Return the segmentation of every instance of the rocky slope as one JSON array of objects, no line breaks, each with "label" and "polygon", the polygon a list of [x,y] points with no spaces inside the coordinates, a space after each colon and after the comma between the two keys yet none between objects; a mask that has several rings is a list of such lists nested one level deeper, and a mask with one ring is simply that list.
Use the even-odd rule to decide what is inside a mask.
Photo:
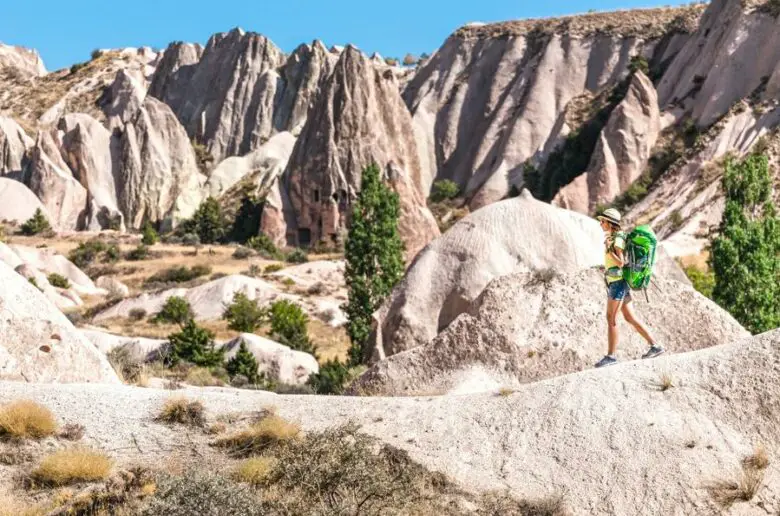
[{"label": "rocky slope", "polygon": [[[470,490],[507,490],[522,500],[562,494],[572,514],[731,514],[738,515],[775,514],[780,508],[780,478],[776,465],[780,433],[778,424],[780,377],[775,365],[780,359],[780,335],[775,332],[694,352],[623,364],[603,370],[592,370],[521,386],[512,392],[459,396],[387,398],[383,397],[279,396],[264,392],[193,388],[177,392],[202,402],[210,422],[222,416],[253,418],[261,407],[274,406],[283,417],[300,423],[305,430],[319,430],[350,421],[360,424],[363,431],[408,452],[415,459],[433,470],[441,471]],[[194,463],[214,449],[206,444],[214,439],[200,431],[150,421],[171,395],[170,391],[121,386],[85,385],[29,385],[7,382],[0,384],[0,401],[29,398],[49,406],[61,422],[85,425],[84,444],[105,450],[121,464]],[[770,461],[754,497],[725,509],[714,499],[715,486],[741,481],[744,461],[759,446],[764,447]],[[672,386],[662,391],[664,373],[672,380]],[[213,471],[218,463],[208,462]]]},{"label": "rocky slope", "polygon": [[46,74],[46,69],[43,62],[38,53],[34,50],[16,46],[7,45],[0,42],[0,70],[6,68],[13,69],[15,73],[19,73],[27,75],[38,76]]}]

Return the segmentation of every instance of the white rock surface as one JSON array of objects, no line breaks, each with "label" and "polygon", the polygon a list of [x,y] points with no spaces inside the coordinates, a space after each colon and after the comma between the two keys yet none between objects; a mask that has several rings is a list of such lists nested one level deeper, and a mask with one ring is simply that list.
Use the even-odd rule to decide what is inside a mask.
[{"label": "white rock surface", "polygon": [[139,363],[143,363],[158,360],[168,344],[166,340],[152,339],[140,337],[125,337],[94,329],[81,329],[81,334],[98,349],[101,353],[106,355],[117,348],[121,348],[127,351],[130,359]]},{"label": "white rock surface", "polygon": [[21,73],[32,76],[41,76],[46,74],[47,72],[43,62],[37,51],[23,47],[4,44],[0,41],[0,69],[8,67],[13,69]]},{"label": "white rock surface", "polygon": [[0,220],[14,221],[19,224],[23,223],[33,216],[37,209],[41,209],[48,220],[51,220],[47,210],[33,192],[21,182],[5,177],[0,177]]},{"label": "white rock surface", "polygon": [[290,349],[289,347],[257,335],[245,333],[224,345],[226,361],[236,355],[242,341],[257,360],[259,371],[266,374],[268,378],[280,383],[291,385],[300,385],[305,384],[311,374],[315,374],[320,370],[316,359],[310,354]]},{"label": "white rock surface", "polygon": [[4,285],[0,292],[0,379],[33,382],[92,382],[119,383],[116,375],[104,356],[85,340],[60,311],[23,277],[5,264],[0,262],[0,282]]},{"label": "white rock surface", "polygon": [[100,276],[95,283],[96,287],[102,289],[111,295],[117,296],[123,298],[128,297],[130,293],[129,287],[114,277],[108,276]]},{"label": "white rock surface", "polygon": [[24,131],[18,123],[9,117],[4,116],[0,116],[0,176],[11,175],[20,178],[26,161],[25,154],[28,149],[33,146],[34,142]]},{"label": "white rock surface", "polygon": [[106,294],[105,290],[98,288],[88,276],[65,257],[53,249],[47,248],[35,248],[19,245],[12,245],[8,247],[19,257],[22,262],[48,274],[55,273],[65,277],[71,284],[74,291],[79,295],[92,296],[101,296]]}]

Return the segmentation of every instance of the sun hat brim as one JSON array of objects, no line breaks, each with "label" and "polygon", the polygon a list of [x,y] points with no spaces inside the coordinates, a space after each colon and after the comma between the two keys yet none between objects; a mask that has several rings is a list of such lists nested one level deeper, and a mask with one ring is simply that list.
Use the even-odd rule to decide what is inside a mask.
[{"label": "sun hat brim", "polygon": [[618,226],[621,226],[621,222],[607,216],[601,215],[600,215],[595,218],[598,220],[605,220],[609,222]]}]

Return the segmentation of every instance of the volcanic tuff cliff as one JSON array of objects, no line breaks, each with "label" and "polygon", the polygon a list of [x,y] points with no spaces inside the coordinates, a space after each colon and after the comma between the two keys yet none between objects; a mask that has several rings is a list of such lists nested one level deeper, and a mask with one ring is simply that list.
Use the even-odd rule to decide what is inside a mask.
[{"label": "volcanic tuff cliff", "polygon": [[[206,46],[176,42],[160,54],[149,49],[108,51],[77,67],[40,76],[29,73],[30,52],[5,51],[3,65],[25,62],[26,74],[7,66],[0,75],[0,129],[0,171],[28,182],[63,227],[79,229],[121,224],[136,228],[145,217],[171,227],[207,194],[222,196],[227,204],[248,188],[268,198],[261,226],[277,243],[299,245],[338,237],[360,184],[360,170],[374,160],[401,195],[403,209],[402,231],[411,255],[438,233],[424,202],[435,179],[453,179],[472,210],[527,189],[543,200],[585,213],[615,202],[634,221],[648,221],[673,242],[669,249],[677,254],[697,251],[720,217],[718,160],[731,150],[742,154],[759,141],[771,150],[777,118],[774,99],[780,91],[777,10],[769,3],[716,0],[709,5],[590,14],[555,19],[467,25],[454,32],[440,49],[413,71],[392,67],[351,47],[327,49],[319,40],[286,54],[261,35],[237,29],[211,37]],[[149,147],[136,132],[139,124],[157,142]],[[97,122],[83,118],[62,118],[73,112],[86,112]],[[106,151],[106,135],[95,122],[108,127],[110,143]],[[51,140],[34,134],[34,127],[50,133]],[[148,112],[155,112],[153,124],[143,120]],[[187,139],[200,149],[194,155]]]}]

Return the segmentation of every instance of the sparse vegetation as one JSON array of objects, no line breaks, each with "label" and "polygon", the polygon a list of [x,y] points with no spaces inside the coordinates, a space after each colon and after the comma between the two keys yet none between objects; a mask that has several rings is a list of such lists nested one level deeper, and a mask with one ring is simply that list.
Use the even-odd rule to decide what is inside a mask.
[{"label": "sparse vegetation", "polygon": [[211,154],[206,146],[199,142],[193,140],[191,143],[196,159],[199,168],[202,173],[208,175],[208,174],[214,163],[214,158]]},{"label": "sparse vegetation", "polygon": [[20,229],[22,234],[28,236],[32,236],[51,231],[51,227],[49,222],[39,207],[30,219],[23,223]]},{"label": "sparse vegetation", "polygon": [[159,272],[148,278],[145,283],[149,285],[156,283],[185,283],[203,276],[208,276],[212,271],[211,267],[206,265],[196,265],[191,267],[181,266],[173,267]]},{"label": "sparse vegetation", "polygon": [[299,426],[284,419],[274,414],[270,414],[263,418],[246,429],[219,439],[215,442],[215,446],[227,449],[232,456],[243,457],[261,455],[270,448],[281,443],[287,443],[300,437],[301,430]]},{"label": "sparse vegetation", "polygon": [[669,372],[664,372],[659,376],[658,386],[660,391],[664,392],[670,389],[675,386],[673,377]]},{"label": "sparse vegetation", "polygon": [[309,339],[307,327],[309,321],[308,317],[301,307],[292,301],[286,300],[276,300],[268,308],[268,317],[270,324],[270,334],[271,338],[293,349],[311,354],[316,356],[316,349]]},{"label": "sparse vegetation", "polygon": [[142,308],[132,308],[128,313],[129,318],[134,321],[140,321],[146,318],[147,314],[146,310]]},{"label": "sparse vegetation", "polygon": [[281,253],[268,236],[264,234],[260,234],[249,238],[246,242],[247,247],[255,250],[263,257],[271,259],[277,259],[281,258]]},{"label": "sparse vegetation", "polygon": [[111,350],[107,355],[107,359],[121,380],[126,383],[136,383],[139,379],[143,370],[143,365],[134,359],[127,348],[121,346]]},{"label": "sparse vegetation", "polygon": [[167,400],[156,418],[159,421],[171,424],[180,424],[188,426],[194,426],[201,427],[205,424],[204,409],[203,404],[199,401],[193,401],[183,397],[175,397]]},{"label": "sparse vegetation", "polygon": [[348,302],[345,307],[348,320],[347,328],[352,344],[350,350],[350,365],[358,365],[365,361],[364,347],[369,336],[372,322],[372,315],[402,277],[404,269],[404,246],[398,231],[400,208],[398,194],[381,182],[379,169],[375,163],[363,170],[360,191],[353,207],[351,221],[346,243],[346,262],[345,279],[348,291]]},{"label": "sparse vegetation", "polygon": [[294,249],[294,250],[287,254],[285,259],[288,263],[299,264],[308,262],[308,256],[305,251],[299,248]]},{"label": "sparse vegetation", "polygon": [[148,246],[144,244],[142,244],[127,253],[126,258],[129,261],[141,261],[149,259],[150,253]]},{"label": "sparse vegetation", "polygon": [[143,229],[142,238],[142,244],[145,246],[152,246],[156,244],[159,239],[159,235],[150,222],[147,221],[144,225]]},{"label": "sparse vegetation", "polygon": [[516,390],[510,388],[504,387],[503,387],[499,389],[498,394],[501,397],[507,397],[514,393],[515,391]]},{"label": "sparse vegetation", "polygon": [[236,248],[232,256],[235,259],[239,260],[243,260],[251,257],[255,254],[253,250],[246,247],[241,246]]},{"label": "sparse vegetation", "polygon": [[94,49],[91,53],[90,55],[92,60],[94,60],[100,58],[103,54],[103,52],[102,51],[98,49]]},{"label": "sparse vegetation", "polygon": [[740,477],[738,481],[721,480],[714,483],[709,487],[710,493],[714,500],[724,508],[729,508],[735,503],[741,501],[746,502],[752,500],[760,489],[764,479],[764,471],[751,468],[743,468]]},{"label": "sparse vegetation", "polygon": [[236,483],[214,473],[195,470],[189,470],[182,475],[165,478],[158,484],[158,489],[143,512],[143,516],[180,516],[224,514],[234,516],[264,516],[268,513],[259,502],[258,498],[248,486]]},{"label": "sparse vegetation", "polygon": [[50,284],[54,287],[64,289],[69,289],[71,286],[69,280],[65,277],[59,274],[55,273],[50,273],[47,278]]},{"label": "sparse vegetation", "polygon": [[175,365],[182,361],[205,367],[213,367],[223,364],[223,350],[215,345],[213,333],[197,325],[194,321],[190,319],[180,332],[169,335],[169,343],[171,347],[170,355],[165,360],[170,365]]},{"label": "sparse vegetation", "polygon": [[19,400],[0,406],[0,438],[23,439],[39,439],[56,434],[58,426],[54,417],[49,409],[33,401],[27,400]]},{"label": "sparse vegetation", "polygon": [[260,308],[255,300],[250,300],[247,295],[242,292],[235,292],[231,305],[227,306],[223,314],[223,318],[228,321],[228,328],[243,333],[253,333],[262,325],[265,317],[264,311]]},{"label": "sparse vegetation", "polygon": [[752,454],[744,458],[742,463],[744,468],[748,469],[763,470],[769,467],[770,461],[765,447],[758,445]]},{"label": "sparse vegetation", "polygon": [[263,270],[264,274],[270,274],[284,269],[284,264],[274,263],[266,266]]},{"label": "sparse vegetation", "polygon": [[99,452],[78,448],[59,450],[44,458],[40,464],[30,475],[33,480],[41,484],[51,486],[60,486],[83,482],[92,482],[105,480],[110,473],[113,463],[107,456]]},{"label": "sparse vegetation", "polygon": [[650,75],[650,67],[647,60],[644,56],[640,55],[635,56],[631,57],[629,67],[630,72],[633,73],[640,71],[646,75]]},{"label": "sparse vegetation", "polygon": [[685,273],[695,289],[703,295],[711,299],[712,297],[715,280],[714,273],[709,270],[703,270],[693,265],[685,267],[683,269]]},{"label": "sparse vegetation", "polygon": [[272,469],[276,464],[275,458],[267,457],[255,457],[244,460],[237,468],[234,475],[237,481],[249,484],[256,487],[262,485],[268,477]]},{"label": "sparse vegetation", "polygon": [[446,179],[444,180],[438,180],[433,183],[430,196],[430,200],[433,202],[441,202],[447,200],[451,200],[457,197],[460,193],[460,187],[453,181]]},{"label": "sparse vegetation", "polygon": [[220,206],[217,200],[212,197],[207,197],[200,205],[191,219],[182,224],[182,229],[186,234],[193,233],[197,235],[199,239],[199,243],[206,244],[212,244],[221,241],[225,235],[225,225]]},{"label": "sparse vegetation", "polygon": [[258,372],[258,364],[253,354],[247,349],[246,344],[242,341],[235,356],[230,359],[226,365],[227,372],[232,379],[239,375],[244,377],[248,383],[253,384],[259,383],[260,379]]},{"label": "sparse vegetation", "polygon": [[162,308],[155,316],[153,320],[156,322],[177,324],[183,326],[194,319],[194,314],[188,301],[182,297],[176,296],[172,296],[167,298]]},{"label": "sparse vegetation", "polygon": [[[109,246],[103,241],[97,239],[93,239],[86,242],[82,242],[73,250],[68,255],[69,260],[75,264],[79,268],[84,269],[91,265],[102,253],[106,253],[109,249]],[[105,259],[105,261],[114,261],[110,256]]]},{"label": "sparse vegetation", "polygon": [[220,371],[220,368],[192,367],[188,369],[184,380],[187,384],[200,387],[221,386],[226,384],[217,375],[217,371]]},{"label": "sparse vegetation", "polygon": [[356,369],[336,359],[331,359],[320,365],[318,373],[311,375],[307,382],[317,394],[327,394],[340,395],[344,393],[345,389],[357,375]]},{"label": "sparse vegetation", "polygon": [[82,439],[84,435],[85,431],[85,427],[83,425],[76,423],[67,423],[62,429],[59,433],[58,436],[63,439],[71,441],[77,441]]},{"label": "sparse vegetation", "polygon": [[726,205],[719,230],[719,236],[712,242],[711,263],[715,278],[712,298],[754,335],[780,327],[780,219],[772,199],[772,177],[769,172],[767,155],[752,154],[740,162],[730,159],[726,161],[723,185],[726,196]]},{"label": "sparse vegetation", "polygon": [[672,231],[676,231],[680,229],[684,223],[684,219],[679,210],[674,210],[669,217],[669,223]]}]

